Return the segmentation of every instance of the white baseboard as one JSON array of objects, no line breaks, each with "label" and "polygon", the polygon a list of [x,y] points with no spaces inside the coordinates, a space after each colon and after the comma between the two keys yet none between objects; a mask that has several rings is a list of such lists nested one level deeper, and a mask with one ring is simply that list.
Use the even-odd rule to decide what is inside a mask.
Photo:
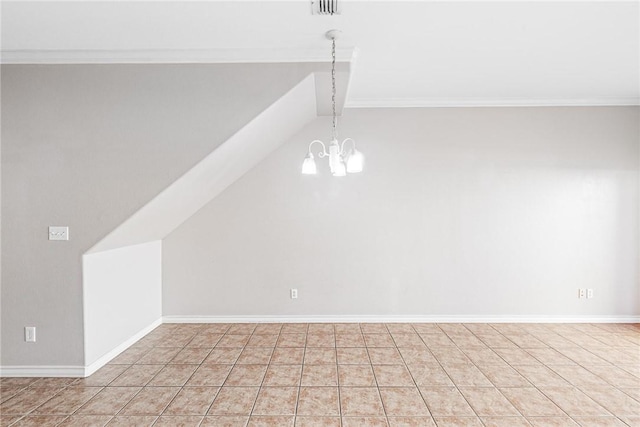
[{"label": "white baseboard", "polygon": [[323,323],[640,323],[640,316],[588,316],[508,315],[502,316],[480,315],[473,316],[469,315],[327,315],[305,316],[292,315],[284,316],[165,316],[139,331],[130,338],[88,366],[0,366],[0,377],[88,377],[157,327],[162,323]]},{"label": "white baseboard", "polygon": [[563,316],[541,315],[506,315],[502,316],[488,315],[319,315],[313,316],[299,315],[277,316],[266,315],[264,316],[163,316],[163,323],[292,323],[296,322],[307,323],[640,323],[640,316]]},{"label": "white baseboard", "polygon": [[128,348],[157,327],[162,323],[162,319],[160,318],[138,332],[121,344],[94,362],[87,366],[0,366],[0,377],[86,377],[92,374]]},{"label": "white baseboard", "polygon": [[85,377],[89,376],[105,365],[136,342],[142,338],[163,323],[163,319],[159,318],[146,327],[139,331],[131,337],[121,344],[101,357],[97,360],[89,365],[85,366],[84,369],[83,376]]},{"label": "white baseboard", "polygon": [[85,372],[85,366],[0,366],[0,377],[83,377]]}]

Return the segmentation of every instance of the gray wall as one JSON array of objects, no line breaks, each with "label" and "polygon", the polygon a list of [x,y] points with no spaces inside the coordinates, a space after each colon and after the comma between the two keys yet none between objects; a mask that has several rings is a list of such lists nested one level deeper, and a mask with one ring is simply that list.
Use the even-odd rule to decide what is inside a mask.
[{"label": "gray wall", "polygon": [[[318,160],[319,176],[302,176],[299,171],[309,140],[328,137],[329,121],[320,118],[225,191],[163,241],[163,314],[224,316],[271,315],[445,315],[619,316],[640,314],[638,258],[639,236],[639,109],[634,107],[604,108],[514,108],[345,110],[339,135],[354,137],[367,157],[365,173],[338,179],[328,175],[326,161]],[[577,288],[594,288],[595,299],[578,300]],[[299,300],[289,299],[289,288],[299,289]]]},{"label": "gray wall", "polygon": [[[2,216],[1,365],[83,365],[81,255],[89,248],[309,73],[315,64],[227,65],[93,65],[23,66],[1,65],[2,113]],[[67,242],[47,242],[48,225],[69,225],[71,239]],[[36,326],[38,342],[34,344],[23,343],[23,326]]]}]

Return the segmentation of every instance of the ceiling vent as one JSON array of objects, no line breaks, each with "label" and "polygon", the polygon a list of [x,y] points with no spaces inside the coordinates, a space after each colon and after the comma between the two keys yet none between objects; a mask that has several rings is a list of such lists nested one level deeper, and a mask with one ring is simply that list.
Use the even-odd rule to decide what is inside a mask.
[{"label": "ceiling vent", "polygon": [[312,10],[312,14],[317,15],[340,15],[340,8],[338,5],[338,0],[312,0],[311,2]]}]

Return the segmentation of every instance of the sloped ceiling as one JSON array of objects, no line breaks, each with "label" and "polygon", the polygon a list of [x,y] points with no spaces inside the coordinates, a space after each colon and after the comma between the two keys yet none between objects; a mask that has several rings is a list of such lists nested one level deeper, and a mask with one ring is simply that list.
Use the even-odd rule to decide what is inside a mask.
[{"label": "sloped ceiling", "polygon": [[339,56],[345,61],[355,49],[357,59],[347,106],[514,105],[636,105],[640,96],[640,26],[638,2],[530,2],[340,1],[342,14],[336,17],[312,15],[310,0],[294,1],[126,2],[2,2],[2,56],[4,62],[216,62],[304,61],[329,60],[329,45],[323,36],[326,30],[337,27],[344,32],[339,44]]}]

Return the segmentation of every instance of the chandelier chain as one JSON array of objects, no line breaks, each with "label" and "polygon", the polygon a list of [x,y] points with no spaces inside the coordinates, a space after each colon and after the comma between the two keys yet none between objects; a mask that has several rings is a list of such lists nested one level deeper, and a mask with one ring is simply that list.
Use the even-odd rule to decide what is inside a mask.
[{"label": "chandelier chain", "polygon": [[332,40],[332,71],[331,75],[332,81],[332,139],[337,139],[337,134],[336,129],[337,125],[336,110],[336,48],[335,37]]}]

